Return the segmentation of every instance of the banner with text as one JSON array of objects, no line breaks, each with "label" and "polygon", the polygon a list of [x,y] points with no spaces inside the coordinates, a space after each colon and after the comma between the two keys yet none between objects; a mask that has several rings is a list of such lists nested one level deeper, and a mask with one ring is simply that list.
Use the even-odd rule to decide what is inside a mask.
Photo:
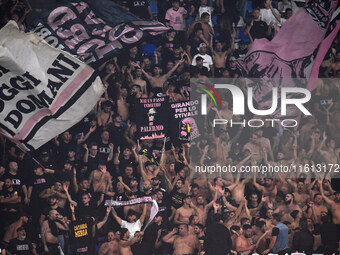
[{"label": "banner with text", "polygon": [[132,47],[151,36],[163,33],[168,30],[162,23],[155,21],[145,21],[140,19],[129,12],[119,5],[109,0],[91,0],[77,1],[61,2],[58,7],[51,11],[45,13],[40,16],[39,23],[34,30],[35,32],[50,44],[55,47],[66,51],[81,58],[84,62],[93,66],[98,66],[104,61],[121,53],[124,49],[128,49]]},{"label": "banner with text", "polygon": [[136,121],[138,136],[140,140],[153,139],[164,138],[167,131],[168,116],[168,112],[169,98],[167,97],[162,97],[160,98],[141,98],[136,105]]},{"label": "banner with text", "polygon": [[194,100],[192,101],[186,101],[174,103],[170,104],[170,110],[169,133],[171,141],[174,144],[184,143],[189,142],[200,136],[200,134],[197,123],[195,118],[199,117],[200,105],[200,100]]},{"label": "banner with text", "polygon": [[36,149],[57,135],[71,127],[82,119],[93,107],[103,92],[103,85],[100,79],[93,69],[67,53],[52,47],[34,33],[26,34],[18,30],[16,22],[9,22],[0,32],[0,75],[1,79],[0,92],[0,132],[9,138],[24,150]]}]

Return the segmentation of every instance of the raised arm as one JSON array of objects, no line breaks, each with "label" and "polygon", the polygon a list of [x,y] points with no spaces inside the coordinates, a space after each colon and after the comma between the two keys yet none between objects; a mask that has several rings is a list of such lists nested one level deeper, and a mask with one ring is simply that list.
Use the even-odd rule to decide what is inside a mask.
[{"label": "raised arm", "polygon": [[107,221],[107,220],[109,216],[109,214],[112,208],[113,207],[109,206],[106,208],[106,214],[102,221],[98,223],[97,224],[97,228],[98,230],[102,228]]},{"label": "raised arm", "polygon": [[122,224],[122,220],[117,214],[113,206],[111,210],[113,216],[117,222],[121,227]]},{"label": "raised arm", "polygon": [[142,225],[144,221],[146,216],[147,210],[147,204],[144,204],[143,209],[142,216],[141,214],[139,221],[140,219],[140,221]]},{"label": "raised arm", "polygon": [[181,64],[185,61],[182,57],[182,59],[168,72],[168,73],[163,76],[165,79],[168,79],[176,70],[179,66]]}]

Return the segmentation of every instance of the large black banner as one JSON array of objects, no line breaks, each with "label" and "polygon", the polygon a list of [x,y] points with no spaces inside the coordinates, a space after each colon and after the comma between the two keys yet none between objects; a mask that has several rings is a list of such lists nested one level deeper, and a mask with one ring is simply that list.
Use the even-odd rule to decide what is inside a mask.
[{"label": "large black banner", "polygon": [[168,115],[169,97],[162,97],[160,98],[140,98],[136,106],[136,122],[138,135],[139,139],[143,140],[150,139],[164,138],[167,131]]},{"label": "large black banner", "polygon": [[130,48],[151,36],[163,33],[164,31],[169,30],[163,24],[155,21],[146,21],[142,20],[112,1],[108,0],[85,0],[81,1],[73,0],[74,1],[60,3],[58,7],[51,11],[43,13],[40,17],[39,22],[34,30],[37,34],[54,47],[64,50],[72,54],[77,56],[86,63],[92,66],[97,66],[106,60],[120,53],[124,50]]}]

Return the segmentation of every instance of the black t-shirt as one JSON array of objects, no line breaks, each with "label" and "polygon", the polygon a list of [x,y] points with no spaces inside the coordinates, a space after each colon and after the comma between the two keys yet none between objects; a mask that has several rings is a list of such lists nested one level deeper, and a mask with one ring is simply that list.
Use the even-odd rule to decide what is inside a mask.
[{"label": "black t-shirt", "polygon": [[265,38],[267,37],[266,33],[268,29],[268,25],[263,21],[254,21],[253,24],[252,28],[250,29],[250,33],[253,39],[258,39]]},{"label": "black t-shirt", "polygon": [[160,226],[155,223],[152,223],[145,231],[142,242],[141,243],[138,247],[135,247],[138,249],[135,249],[133,254],[139,255],[152,254],[154,254],[153,253],[155,249],[155,242],[157,237],[158,231],[160,228]]},{"label": "black t-shirt", "polygon": [[17,173],[16,175],[14,175],[8,172],[4,174],[0,179],[0,181],[5,182],[6,179],[9,178],[12,180],[12,185],[18,187],[22,187],[24,185],[24,181],[21,175],[22,174]]},{"label": "black t-shirt", "polygon": [[75,221],[70,224],[70,227],[71,237],[75,246],[75,250],[76,254],[86,254],[90,255],[94,254],[93,247],[93,225],[94,223],[92,218],[86,218],[84,219]]},{"label": "black t-shirt", "polygon": [[248,51],[248,50],[246,47],[244,50],[238,49],[235,50],[233,54],[236,59],[240,58],[245,57],[245,56]]},{"label": "black t-shirt", "polygon": [[110,153],[109,142],[106,144],[101,141],[99,142],[98,143],[98,155],[99,161],[103,161],[106,162]]},{"label": "black t-shirt", "polygon": [[[11,198],[15,196],[20,196],[22,201],[24,196],[21,188],[17,186],[12,186],[14,190],[10,191],[5,188],[1,191],[0,192],[0,196],[2,196],[5,198]],[[8,211],[11,209],[18,211],[20,206],[21,202],[17,202],[19,203],[1,203],[0,206],[1,210],[5,210]]]},{"label": "black t-shirt", "polygon": [[272,229],[272,234],[270,235],[274,236],[278,236],[280,231],[279,228],[275,227]]},{"label": "black t-shirt", "polygon": [[146,0],[130,0],[129,5],[130,12],[131,12],[137,16],[143,19],[148,19],[150,18],[148,10],[149,4],[150,3]]},{"label": "black t-shirt", "polygon": [[[94,157],[94,158],[89,155],[88,158],[87,169],[87,173],[89,174],[94,170],[98,169],[99,159],[98,153],[96,157]],[[88,176],[87,177],[88,179]]]},{"label": "black t-shirt", "polygon": [[170,195],[171,197],[171,205],[176,209],[180,208],[183,204],[184,203],[183,201],[186,195],[185,193],[181,193],[177,191],[175,191],[173,190]]},{"label": "black t-shirt", "polygon": [[80,187],[78,191],[75,195],[75,200],[77,203],[81,203],[82,201],[82,196],[86,194],[90,196],[89,197],[92,201],[93,195],[93,193],[95,193],[90,190],[85,191],[80,189]]},{"label": "black t-shirt", "polygon": [[71,149],[75,150],[76,149],[76,145],[75,141],[71,140],[69,143],[65,143],[62,139],[58,148],[58,157],[60,161],[58,162],[62,163],[66,161],[67,159],[67,155],[69,150]]},{"label": "black t-shirt", "polygon": [[62,169],[58,171],[57,170],[55,176],[56,176],[58,180],[62,180],[63,182],[68,181],[72,183],[74,175],[73,170],[73,169],[70,170]]},{"label": "black t-shirt", "polygon": [[125,140],[124,141],[124,136],[125,128],[122,126],[120,126],[118,127],[112,124],[108,126],[108,130],[110,134],[110,142],[112,142],[113,143],[115,148],[116,148],[123,145]]},{"label": "black t-shirt", "polygon": [[52,177],[48,174],[45,173],[41,175],[34,175],[30,184],[33,188],[32,192],[32,196],[37,196],[45,189],[49,188],[54,184],[53,181]]},{"label": "black t-shirt", "polygon": [[33,246],[30,240],[27,238],[21,241],[20,240],[16,238],[17,239],[12,239],[9,244],[7,249],[11,254],[16,255],[29,255],[33,254]]}]

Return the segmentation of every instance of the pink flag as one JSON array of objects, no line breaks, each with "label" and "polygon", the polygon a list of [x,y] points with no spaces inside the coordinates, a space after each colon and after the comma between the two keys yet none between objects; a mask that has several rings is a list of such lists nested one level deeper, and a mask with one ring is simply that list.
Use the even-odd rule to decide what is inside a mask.
[{"label": "pink flag", "polygon": [[[311,77],[317,77],[320,64],[331,44],[340,26],[339,22],[329,28],[333,30],[323,42],[327,30],[333,13],[337,5],[337,0],[328,1],[318,4],[310,4],[306,7],[301,9],[285,22],[278,34],[270,42],[266,39],[261,39],[255,40],[250,50],[244,58],[237,60],[238,67],[240,68],[244,76],[248,78],[260,78],[260,81],[251,81],[247,85],[253,87],[253,98],[258,104],[261,109],[267,109],[271,107],[272,103],[272,88],[276,87],[280,88],[285,87],[297,87],[308,88],[310,91],[316,88],[314,85],[308,85],[308,79]],[[284,118],[298,119],[300,111],[293,105],[287,108],[287,114]],[[271,117],[278,119],[282,119],[281,110],[279,108]],[[292,98],[298,96],[291,93],[288,97]]]}]

